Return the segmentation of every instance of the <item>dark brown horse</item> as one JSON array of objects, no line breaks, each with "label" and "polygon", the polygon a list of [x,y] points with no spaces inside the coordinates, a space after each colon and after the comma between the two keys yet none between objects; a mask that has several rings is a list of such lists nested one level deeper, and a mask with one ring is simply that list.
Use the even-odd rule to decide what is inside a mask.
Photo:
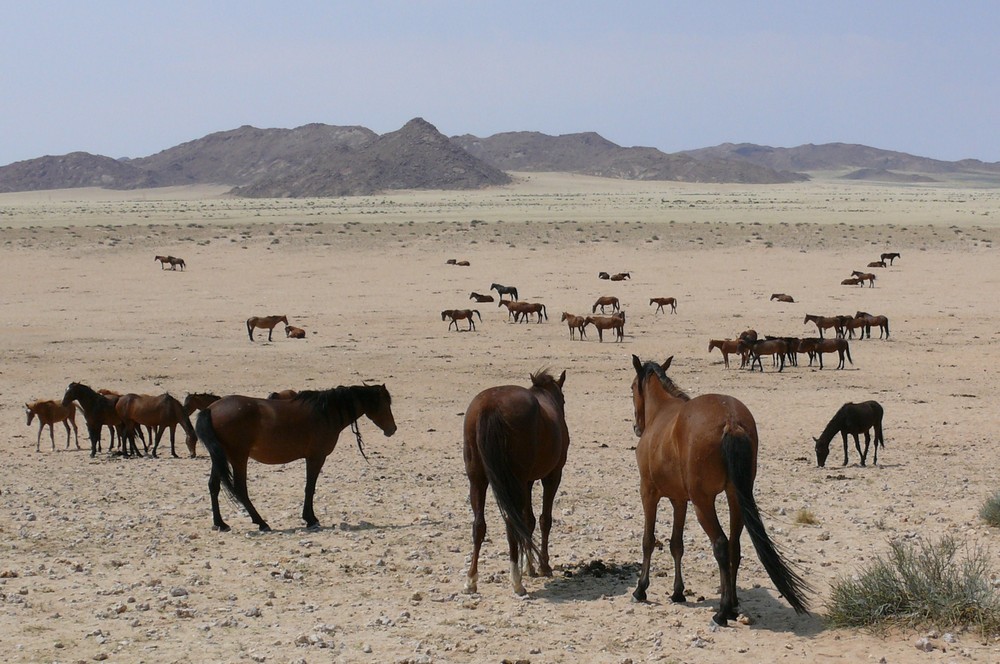
[{"label": "dark brown horse", "polygon": [[610,281],[622,281],[626,279],[630,279],[630,272],[623,272],[619,273],[610,276]]},{"label": "dark brown horse", "polygon": [[838,338],[844,336],[843,330],[841,326],[841,322],[838,316],[827,317],[809,314],[805,314],[803,325],[812,322],[815,324],[819,332],[821,338],[823,338],[823,330],[833,328]]},{"label": "dark brown horse", "polygon": [[785,363],[785,358],[788,353],[788,343],[783,339],[773,338],[775,339],[765,339],[752,342],[740,341],[740,348],[741,352],[745,349],[748,353],[750,359],[749,368],[752,372],[755,364],[760,367],[761,372],[763,372],[762,361],[762,356],[767,355],[772,356],[775,364],[780,364],[778,371],[783,371]]},{"label": "dark brown horse", "polygon": [[190,416],[197,410],[203,410],[213,403],[221,397],[211,393],[188,393],[183,402],[184,413]]},{"label": "dark brown horse", "polygon": [[137,426],[145,426],[155,433],[151,455],[156,458],[160,442],[165,431],[170,430],[170,449],[172,457],[179,458],[175,446],[176,427],[180,425],[186,434],[185,443],[192,458],[196,456],[196,447],[197,437],[183,405],[175,398],[168,393],[154,396],[130,393],[121,396],[116,403],[115,408],[124,425],[125,440],[134,445],[135,430]]},{"label": "dark brown horse", "polygon": [[[544,370],[531,375],[531,388],[509,385],[489,388],[479,393],[471,402],[465,414],[463,455],[470,484],[470,501],[473,513],[473,551],[465,589],[471,593],[477,592],[479,554],[486,534],[485,501],[488,486],[492,486],[495,499],[505,523],[509,550],[510,576],[513,592],[522,596],[526,594],[522,581],[522,560],[529,576],[535,576],[535,561],[542,576],[552,576],[549,558],[549,536],[552,523],[552,507],[560,482],[570,440],[565,418],[563,389],[565,370],[557,380]],[[540,546],[532,539],[536,523],[531,498],[532,485],[539,480],[543,483],[542,510],[540,518],[541,541]]]},{"label": "dark brown horse", "polygon": [[587,322],[586,317],[574,315],[564,311],[562,314],[561,320],[567,323],[570,333],[571,339],[575,339],[575,331],[579,331],[581,340],[586,339],[586,334],[585,329],[588,323]]},{"label": "dark brown horse", "polygon": [[618,298],[614,296],[602,296],[597,299],[592,308],[592,313],[596,313],[597,306],[600,306],[603,314],[606,306],[610,306],[612,308],[612,312],[616,312],[620,310],[620,303]]},{"label": "dark brown horse", "polygon": [[600,271],[598,277],[599,275],[599,279],[608,280],[609,280],[611,275],[607,272],[603,271]]},{"label": "dark brown horse", "polygon": [[474,299],[477,303],[492,302],[496,301],[492,295],[485,295],[475,292],[470,292],[470,299]]},{"label": "dark brown horse", "polygon": [[451,318],[448,329],[450,330],[453,324],[456,331],[459,331],[458,321],[467,319],[469,324],[467,331],[475,330],[474,315],[479,316],[480,322],[482,321],[481,314],[478,310],[446,310],[441,312],[441,318],[443,322],[447,318]]},{"label": "dark brown horse", "polygon": [[853,364],[847,339],[841,337],[834,339],[821,339],[809,338],[801,339],[798,350],[801,353],[809,353],[811,367],[813,355],[818,356],[820,371],[823,367],[823,362],[822,355],[825,353],[837,352],[839,357],[838,369],[845,369],[845,358]]},{"label": "dark brown horse", "polygon": [[871,326],[876,325],[880,328],[880,338],[883,338],[883,332],[885,340],[889,338],[889,323],[887,317],[883,315],[872,315],[866,312],[858,311],[855,315],[856,318],[861,318],[865,319],[865,328],[866,337],[870,339],[870,334]]},{"label": "dark brown horse", "polygon": [[863,287],[864,283],[861,278],[852,276],[853,277],[846,278],[841,281],[841,285],[847,285],[851,286],[858,285]]},{"label": "dark brown horse", "polygon": [[880,260],[878,261],[873,261],[867,264],[867,268],[885,268],[886,264],[884,260]]},{"label": "dark brown horse", "polygon": [[54,435],[54,424],[60,422],[64,425],[67,436],[66,448],[69,449],[70,443],[70,428],[71,424],[77,450],[81,448],[79,442],[77,425],[75,421],[76,409],[75,404],[70,403],[65,406],[58,402],[50,400],[41,400],[25,404],[27,423],[29,427],[36,416],[39,421],[39,428],[36,443],[36,452],[40,452],[40,439],[45,426],[49,426],[52,450],[55,450]]},{"label": "dark brown horse", "polygon": [[881,253],[880,258],[883,262],[888,260],[890,265],[894,264],[893,263],[894,259],[900,258],[900,253],[896,252],[892,252],[888,253]]},{"label": "dark brown horse", "polygon": [[[640,576],[633,597],[644,602],[649,584],[651,556],[656,545],[655,528],[658,503],[668,497],[674,510],[670,549],[674,562],[673,602],[686,602],[681,560],[684,552],[683,531],[689,501],[694,504],[698,520],[708,536],[720,571],[721,593],[720,607],[712,620],[721,625],[738,616],[737,575],[741,557],[740,537],[745,524],[760,561],[777,589],[798,613],[807,613],[806,595],[810,590],[808,585],[783,559],[767,535],[753,496],[753,488],[757,467],[758,436],[754,418],[745,405],[733,397],[717,394],[707,394],[692,399],[675,385],[666,374],[673,357],[661,365],[654,362],[643,363],[634,354],[632,360],[636,375],[631,385],[635,412],[634,431],[640,438],[636,451],[640,477],[640,492],[644,514],[643,559]],[[730,532],[727,538],[718,519],[715,502],[716,495],[726,493],[730,517]]]},{"label": "dark brown horse", "polygon": [[537,323],[541,323],[543,315],[547,321],[548,319],[546,308],[544,304],[540,303],[533,303],[521,301],[501,301],[502,305],[507,306],[509,313],[509,318],[512,314],[515,321],[528,322],[530,314],[534,313],[537,317]]},{"label": "dark brown horse", "polygon": [[670,305],[672,314],[676,313],[677,301],[675,297],[657,297],[655,298],[650,298],[650,305],[657,304],[657,309],[653,311],[655,313],[664,311],[664,305]]},{"label": "dark brown horse", "polygon": [[850,316],[840,316],[842,329],[844,330],[848,339],[854,339],[854,330],[859,330],[859,338],[864,339],[864,330],[867,324],[867,319],[859,316],[852,317]]},{"label": "dark brown horse", "polygon": [[250,458],[266,464],[283,464],[300,459],[306,459],[306,485],[302,517],[310,529],[319,525],[313,509],[313,499],[317,478],[328,456],[335,448],[340,432],[350,425],[363,456],[362,438],[356,422],[363,415],[368,417],[388,436],[395,434],[396,426],[391,408],[391,396],[384,385],[337,387],[322,391],[303,391],[291,400],[269,400],[236,395],[224,397],[199,413],[196,425],[197,434],[208,449],[212,462],[209,486],[215,530],[227,531],[231,528],[221,518],[218,498],[221,486],[247,510],[253,522],[264,532],[271,529],[253,506],[247,491],[247,465]]},{"label": "dark brown horse", "polygon": [[792,296],[782,293],[775,293],[770,296],[770,301],[778,300],[780,302],[790,303],[794,303],[794,299]]},{"label": "dark brown horse", "polygon": [[869,283],[869,287],[874,287],[874,283],[876,279],[876,275],[873,273],[867,273],[859,271],[852,271],[852,276],[853,276],[861,280],[862,284],[866,281]]},{"label": "dark brown horse", "polygon": [[516,287],[510,287],[495,283],[492,283],[490,290],[496,290],[501,304],[503,301],[503,295],[508,295],[513,300],[518,300],[518,292]]},{"label": "dark brown horse", "polygon": [[609,329],[615,330],[615,341],[622,342],[624,339],[624,326],[626,318],[624,310],[610,316],[594,316],[586,317],[586,324],[593,324],[598,331],[599,337],[599,341],[603,343],[603,331]]},{"label": "dark brown horse", "polygon": [[184,259],[172,256],[168,256],[171,265],[171,269],[176,269],[176,267],[180,267],[182,271],[186,268],[186,264]]},{"label": "dark brown horse", "polygon": [[[109,397],[100,394],[88,386],[81,383],[71,382],[68,387],[62,400],[64,407],[74,401],[78,402],[83,412],[91,442],[91,457],[96,456],[96,452],[100,449],[101,432],[103,427],[107,426],[117,433],[120,440],[122,440],[123,428],[123,423],[115,408],[119,396]],[[122,444],[122,452],[124,456],[129,456],[129,448]],[[138,450],[133,445],[133,451],[138,455]]]},{"label": "dark brown horse", "polygon": [[259,317],[255,316],[250,318],[246,321],[246,325],[249,339],[253,342],[253,330],[259,328],[268,330],[268,341],[272,341],[272,336],[273,328],[281,322],[288,326],[288,321],[286,315],[271,315],[273,316]]},{"label": "dark brown horse", "polygon": [[288,400],[293,399],[300,393],[296,390],[292,389],[285,389],[278,391],[269,393],[266,399],[276,400]]},{"label": "dark brown horse", "polygon": [[[837,432],[841,433],[843,439],[844,455],[843,466],[848,464],[848,434],[853,435],[856,448],[861,459],[860,465],[865,466],[871,440],[869,430],[873,429],[875,441],[873,465],[877,465],[877,453],[880,445],[884,448],[882,424],[884,410],[878,402],[872,400],[860,403],[844,403],[824,429],[819,438],[814,438],[818,467],[823,467],[830,452],[830,443]],[[863,452],[858,439],[859,434],[864,434],[865,440]]]}]

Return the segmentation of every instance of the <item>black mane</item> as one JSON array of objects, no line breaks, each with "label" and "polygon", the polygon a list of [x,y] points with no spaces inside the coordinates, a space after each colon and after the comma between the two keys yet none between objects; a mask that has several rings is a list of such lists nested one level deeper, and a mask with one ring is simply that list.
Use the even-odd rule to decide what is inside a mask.
[{"label": "black mane", "polygon": [[644,382],[652,372],[657,377],[663,387],[671,396],[687,401],[691,399],[689,395],[678,387],[666,374],[665,370],[657,363],[652,361],[648,361],[643,364],[641,377]]}]

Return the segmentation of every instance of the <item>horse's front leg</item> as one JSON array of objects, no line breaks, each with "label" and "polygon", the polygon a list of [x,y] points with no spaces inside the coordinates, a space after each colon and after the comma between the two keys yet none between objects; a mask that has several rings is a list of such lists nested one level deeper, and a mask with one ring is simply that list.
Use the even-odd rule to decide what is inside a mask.
[{"label": "horse's front leg", "polygon": [[[844,457],[843,465],[845,466],[849,463],[848,452],[848,435],[846,431],[841,431],[843,441]],[[860,447],[858,451],[860,455]]]},{"label": "horse's front leg", "polygon": [[642,544],[643,560],[637,586],[633,593],[633,598],[638,601],[646,601],[649,582],[649,574],[652,554],[655,547],[655,526],[659,497],[651,488],[643,486],[641,490],[644,516],[644,528]]},{"label": "horse's front leg", "polygon": [[472,532],[473,538],[473,549],[471,562],[465,586],[465,593],[476,593],[478,581],[478,565],[481,547],[486,535],[486,524],[484,512],[485,508],[485,500],[488,487],[488,483],[485,476],[470,477],[470,502],[474,516]]},{"label": "horse's front leg", "polygon": [[[170,448],[171,454],[173,458],[179,458],[179,456],[176,452],[175,447],[175,443],[176,425],[172,425],[169,427],[170,439]],[[162,437],[162,429],[160,434]]]},{"label": "horse's front leg", "polygon": [[673,517],[672,532],[670,542],[670,550],[674,563],[674,582],[671,600],[676,603],[686,602],[686,598],[684,593],[685,587],[682,574],[681,561],[684,553],[683,532],[686,518],[687,500],[671,500],[673,508]]},{"label": "horse's front leg", "polygon": [[[871,437],[867,430],[864,432],[865,442],[864,451],[862,454],[862,466],[866,465],[865,464],[870,445]],[[858,444],[858,434],[854,434],[855,438],[856,444]],[[876,456],[877,454],[877,446],[876,448]],[[877,465],[877,461],[875,461],[875,465]]]},{"label": "horse's front leg", "polygon": [[306,461],[306,474],[305,499],[303,508],[302,517],[309,529],[316,529],[320,526],[318,520],[315,515],[313,505],[313,500],[318,476],[322,468],[327,457],[326,454],[318,457],[309,457]]}]

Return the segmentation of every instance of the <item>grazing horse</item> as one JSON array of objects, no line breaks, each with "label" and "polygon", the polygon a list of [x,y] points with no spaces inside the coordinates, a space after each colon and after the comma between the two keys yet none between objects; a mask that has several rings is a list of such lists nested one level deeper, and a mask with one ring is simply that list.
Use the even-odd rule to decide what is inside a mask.
[{"label": "grazing horse", "polygon": [[890,265],[894,264],[893,263],[894,259],[900,258],[900,253],[896,252],[889,253],[881,253],[880,258],[883,262],[888,260]]},{"label": "grazing horse", "polygon": [[203,410],[213,403],[221,397],[211,393],[188,393],[182,404],[185,414],[189,416],[193,414],[196,410]]},{"label": "grazing horse", "polygon": [[850,277],[842,280],[840,285],[859,285],[863,287],[864,283],[862,279],[858,277]]},{"label": "grazing horse", "polygon": [[[509,385],[488,388],[474,397],[465,413],[463,455],[470,486],[470,501],[473,513],[473,551],[465,588],[466,592],[477,593],[479,555],[486,534],[485,501],[488,486],[492,486],[494,497],[505,523],[509,552],[511,586],[516,594],[522,596],[527,593],[522,583],[522,560],[529,576],[536,576],[534,563],[538,561],[538,572],[545,577],[553,575],[549,560],[549,539],[554,499],[560,483],[570,441],[564,410],[565,402],[562,390],[566,374],[564,370],[557,380],[545,370],[531,375],[531,388]],[[533,539],[536,520],[532,507],[531,492],[534,482],[539,480],[543,483],[542,510],[539,522],[541,533],[540,547]]]},{"label": "grazing horse", "polygon": [[214,528],[226,532],[231,528],[222,520],[218,498],[221,485],[244,508],[262,532],[271,529],[253,506],[247,491],[247,465],[250,458],[265,464],[285,464],[298,459],[306,459],[306,485],[302,516],[310,530],[320,526],[312,505],[318,476],[328,456],[335,448],[341,431],[350,425],[364,457],[363,444],[357,421],[363,414],[372,420],[388,438],[396,432],[396,426],[391,408],[391,396],[384,385],[345,386],[321,391],[303,391],[290,400],[270,400],[237,395],[224,397],[199,413],[196,425],[197,434],[209,451],[212,463],[209,482]]},{"label": "grazing horse", "polygon": [[[518,300],[518,293],[516,287],[509,287],[496,283],[492,283],[490,289],[491,290],[496,290],[501,304],[503,301],[503,295],[508,295],[514,301]],[[499,309],[500,304],[498,304]]]},{"label": "grazing horse", "polygon": [[[91,442],[91,457],[95,456],[99,448],[102,428],[107,426],[117,432],[123,455],[129,457],[129,448],[124,444],[123,433],[123,423],[115,408],[115,404],[120,397],[116,396],[106,396],[98,393],[88,386],[81,383],[71,382],[68,387],[62,400],[62,405],[67,406],[74,401],[78,402],[83,412]],[[133,443],[132,450],[138,455],[138,450]]]},{"label": "grazing horse", "polygon": [[567,322],[571,339],[575,339],[575,331],[579,330],[580,336],[580,340],[584,340],[586,336],[585,328],[588,323],[586,317],[574,315],[567,312],[562,313],[561,321]]},{"label": "grazing horse", "polygon": [[794,303],[794,299],[792,296],[782,293],[775,293],[770,296],[770,301],[778,300],[780,302],[790,303]]},{"label": "grazing horse", "polygon": [[598,274],[599,279],[608,280],[610,279],[610,275],[608,272],[602,271]]},{"label": "grazing horse", "polygon": [[246,324],[249,340],[253,341],[253,331],[255,328],[268,329],[268,342],[272,341],[272,336],[273,328],[281,322],[288,326],[288,321],[286,315],[270,315],[272,316],[260,317],[255,316],[247,319]]},{"label": "grazing horse", "polygon": [[785,357],[788,352],[788,343],[783,339],[774,338],[770,339],[759,340],[752,342],[740,341],[740,351],[745,350],[749,353],[750,359],[749,368],[752,372],[755,364],[760,367],[761,373],[763,370],[761,356],[770,354],[776,363],[780,362],[779,372],[783,371],[785,363]]},{"label": "grazing horse", "polygon": [[878,261],[873,261],[867,264],[867,268],[885,268],[886,264],[884,260],[880,260]]},{"label": "grazing horse", "polygon": [[729,369],[729,360],[728,358],[730,354],[740,354],[745,359],[741,363],[741,369],[745,364],[746,353],[740,348],[741,344],[740,340],[731,340],[733,339],[720,340],[714,339],[709,341],[708,352],[711,352],[714,348],[718,348],[723,356],[725,368]]},{"label": "grazing horse", "polygon": [[655,313],[664,311],[664,306],[668,304],[671,308],[671,313],[676,314],[677,300],[673,297],[656,297],[650,299],[649,305],[657,304],[657,309],[653,311]]},{"label": "grazing horse", "polygon": [[612,312],[616,312],[620,310],[620,303],[618,298],[613,296],[602,296],[597,299],[592,308],[592,313],[596,313],[597,306],[601,306],[602,314],[605,313],[605,306],[611,306]]},{"label": "grazing horse", "polygon": [[825,353],[837,352],[839,356],[839,363],[837,369],[845,369],[845,352],[847,360],[853,365],[853,361],[850,354],[849,343],[846,338],[840,337],[833,339],[823,339],[807,338],[800,341],[798,352],[808,353],[810,357],[810,367],[812,363],[812,358],[814,354],[818,356],[820,371],[823,367],[823,362],[822,355]]},{"label": "grazing horse", "polygon": [[478,303],[491,302],[496,301],[492,295],[485,295],[475,292],[470,292],[470,299],[474,299]]},{"label": "grazing horse", "polygon": [[447,318],[451,318],[448,328],[450,330],[453,324],[456,331],[459,331],[458,321],[467,319],[469,323],[468,331],[476,330],[473,318],[474,314],[479,316],[480,322],[482,321],[481,314],[478,310],[446,310],[441,312],[441,318],[443,322]]},{"label": "grazing horse", "polygon": [[874,283],[877,276],[873,273],[866,273],[859,271],[852,271],[852,275],[856,277],[861,280],[862,284],[867,280],[870,288],[874,287]]},{"label": "grazing horse", "polygon": [[824,329],[834,328],[837,337],[843,337],[844,334],[839,316],[828,317],[809,314],[805,314],[803,325],[812,322],[816,325],[822,340]]},{"label": "grazing horse", "polygon": [[586,324],[592,324],[597,328],[599,336],[599,341],[603,343],[603,331],[607,329],[613,329],[615,332],[615,341],[622,342],[624,338],[625,311],[621,311],[610,316],[594,316],[586,317]]},{"label": "grazing horse", "polygon": [[168,393],[155,396],[130,393],[121,396],[115,406],[116,411],[123,422],[126,439],[134,445],[135,426],[145,426],[156,431],[151,456],[156,457],[159,444],[165,431],[169,429],[171,455],[175,458],[179,458],[175,448],[175,438],[176,428],[179,424],[186,433],[186,445],[192,458],[196,457],[196,447],[197,437],[183,405],[175,398]]},{"label": "grazing horse", "polygon": [[883,338],[883,332],[884,334],[884,338],[889,339],[889,323],[887,317],[883,315],[874,316],[865,312],[858,311],[855,315],[856,318],[865,318],[865,331],[867,338],[870,338],[871,325],[878,325],[880,329],[880,338]]},{"label": "grazing horse", "polygon": [[[666,374],[673,357],[661,365],[654,362],[643,363],[633,354],[632,361],[636,374],[631,386],[635,413],[634,432],[640,438],[636,450],[640,479],[640,493],[644,515],[643,558],[640,576],[633,597],[644,602],[649,584],[651,556],[656,545],[655,528],[658,505],[661,498],[668,497],[674,510],[670,549],[674,564],[673,602],[686,602],[681,562],[684,551],[683,531],[689,501],[693,503],[699,522],[708,536],[719,568],[722,591],[719,610],[712,619],[722,626],[738,615],[737,575],[741,557],[740,537],[745,524],[760,561],[777,589],[798,613],[808,613],[805,594],[811,590],[806,582],[788,566],[768,537],[753,496],[753,488],[757,467],[758,436],[755,420],[745,405],[729,395],[707,394],[692,398],[676,386]],[[717,517],[715,498],[722,491],[726,494],[731,519],[728,540]]]},{"label": "grazing horse", "polygon": [[287,325],[285,327],[286,338],[302,339],[306,338],[306,334],[304,329],[293,326]]},{"label": "grazing horse", "polygon": [[[859,403],[844,403],[824,429],[819,438],[814,438],[818,467],[823,467],[829,454],[831,441],[838,431],[842,435],[844,450],[843,466],[848,464],[848,434],[853,435],[856,448],[861,458],[860,466],[865,466],[871,438],[869,430],[874,429],[875,443],[873,465],[877,465],[877,454],[880,444],[884,449],[882,422],[884,410],[878,402],[872,400]],[[859,434],[864,434],[865,443],[863,452],[858,439]]]},{"label": "grazing horse", "polygon": [[626,279],[630,279],[630,272],[623,272],[619,273],[610,276],[610,281],[622,281]]},{"label": "grazing horse", "polygon": [[76,407],[72,402],[65,406],[58,402],[50,400],[40,400],[25,404],[27,423],[29,427],[34,419],[37,415],[39,422],[39,428],[36,443],[36,452],[40,452],[40,440],[44,427],[48,426],[50,430],[50,438],[53,452],[55,450],[54,435],[54,423],[62,422],[66,430],[67,438],[66,448],[69,449],[70,443],[70,424],[74,435],[77,449],[81,449],[78,437],[78,429],[75,421]]}]

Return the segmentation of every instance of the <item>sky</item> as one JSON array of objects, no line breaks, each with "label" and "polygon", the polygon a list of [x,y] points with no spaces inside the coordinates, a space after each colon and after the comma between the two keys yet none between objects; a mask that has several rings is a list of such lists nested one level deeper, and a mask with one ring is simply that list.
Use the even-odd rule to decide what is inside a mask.
[{"label": "sky", "polygon": [[290,128],[313,122],[365,126],[381,135],[421,116],[448,136],[531,130],[553,135],[593,131],[622,146],[650,146],[668,152],[742,142],[782,147],[833,142],[856,143],[946,160],[969,158],[1000,162],[1000,3],[989,0],[740,1],[438,0],[204,1],[0,0],[0,164],[79,150],[118,158],[147,156],[186,141],[244,125]]}]

